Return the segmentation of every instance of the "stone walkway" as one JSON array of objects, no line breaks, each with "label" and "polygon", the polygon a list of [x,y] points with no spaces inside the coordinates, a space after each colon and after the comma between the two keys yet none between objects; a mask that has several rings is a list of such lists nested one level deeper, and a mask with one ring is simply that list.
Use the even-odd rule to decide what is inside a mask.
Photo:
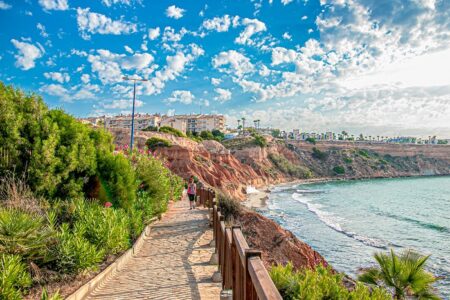
[{"label": "stone walkway", "polygon": [[113,275],[93,291],[86,299],[175,299],[179,300],[188,299],[220,299],[221,283],[212,283],[211,278],[217,267],[209,265],[209,260],[214,249],[208,246],[212,238],[212,230],[208,227],[207,209],[189,210],[188,201],[184,200],[173,204],[167,214],[153,226],[150,235],[141,249],[121,271]]}]

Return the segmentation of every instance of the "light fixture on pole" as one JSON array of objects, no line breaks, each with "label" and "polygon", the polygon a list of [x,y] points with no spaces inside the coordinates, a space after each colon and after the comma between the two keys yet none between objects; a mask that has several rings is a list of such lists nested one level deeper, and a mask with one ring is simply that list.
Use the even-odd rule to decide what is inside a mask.
[{"label": "light fixture on pole", "polygon": [[133,95],[132,114],[131,132],[130,145],[130,153],[132,153],[134,138],[134,118],[135,108],[136,88],[136,81],[140,81],[143,82],[148,81],[147,79],[137,78],[138,77],[133,78],[125,76],[122,80],[133,81]]}]

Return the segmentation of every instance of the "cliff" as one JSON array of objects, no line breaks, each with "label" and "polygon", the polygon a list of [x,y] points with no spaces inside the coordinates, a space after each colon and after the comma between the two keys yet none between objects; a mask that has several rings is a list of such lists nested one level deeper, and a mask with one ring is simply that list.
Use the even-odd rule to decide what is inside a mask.
[{"label": "cliff", "polygon": [[[274,140],[267,136],[268,146],[262,148],[256,145],[252,137],[239,138],[227,141],[223,145],[215,141],[204,141],[199,143],[187,138],[181,138],[168,134],[153,132],[144,132],[140,131],[135,134],[135,145],[141,149],[145,148],[145,143],[147,139],[154,136],[163,138],[171,141],[172,147],[158,148],[155,153],[167,160],[172,171],[186,179],[191,175],[197,176],[201,182],[208,186],[218,188],[240,200],[244,200],[246,196],[246,187],[250,185],[258,187],[306,178],[324,178],[349,179],[412,176],[435,175],[450,175],[450,145],[409,145],[374,143],[342,142],[319,142],[315,145],[305,142]],[[111,131],[115,137],[116,144],[123,146],[129,144],[129,131],[124,129],[115,129]]]}]

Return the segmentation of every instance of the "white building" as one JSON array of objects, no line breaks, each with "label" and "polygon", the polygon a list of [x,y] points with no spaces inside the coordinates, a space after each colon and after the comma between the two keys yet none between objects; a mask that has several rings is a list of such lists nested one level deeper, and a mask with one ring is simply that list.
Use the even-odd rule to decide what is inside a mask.
[{"label": "white building", "polygon": [[[152,115],[148,114],[135,114],[134,119],[134,126],[136,130],[142,130],[149,127],[159,127],[161,120],[161,116],[157,114]],[[132,119],[131,115],[118,115],[120,116],[108,117],[105,118],[105,128],[131,128]]]},{"label": "white building", "polygon": [[224,133],[225,129],[225,117],[222,115],[212,115],[196,114],[194,115],[183,115],[167,116],[163,116],[161,122],[161,126],[169,126],[179,130],[183,132],[195,132],[200,133],[203,131],[208,131],[219,130]]}]

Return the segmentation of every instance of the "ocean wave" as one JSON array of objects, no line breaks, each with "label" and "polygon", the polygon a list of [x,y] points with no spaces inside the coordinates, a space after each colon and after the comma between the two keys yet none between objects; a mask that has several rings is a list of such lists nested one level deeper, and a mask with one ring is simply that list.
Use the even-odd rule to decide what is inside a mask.
[{"label": "ocean wave", "polygon": [[337,221],[335,217],[330,213],[324,211],[320,209],[322,206],[316,203],[312,203],[307,197],[305,197],[298,193],[294,193],[292,196],[294,200],[298,201],[306,206],[308,210],[315,214],[322,222],[332,229],[364,244],[375,248],[384,249],[388,249],[388,244],[381,240],[364,236],[350,231],[346,231]]},{"label": "ocean wave", "polygon": [[321,190],[317,190],[301,189],[296,189],[297,193],[306,194],[320,194],[325,192]]},{"label": "ocean wave", "polygon": [[379,210],[375,213],[381,216],[385,216],[396,220],[407,222],[411,224],[414,224],[426,229],[429,229],[440,232],[450,233],[450,229],[444,226],[438,225],[433,223],[425,222],[415,219],[404,216],[402,216],[394,214],[387,212],[379,211]]}]

